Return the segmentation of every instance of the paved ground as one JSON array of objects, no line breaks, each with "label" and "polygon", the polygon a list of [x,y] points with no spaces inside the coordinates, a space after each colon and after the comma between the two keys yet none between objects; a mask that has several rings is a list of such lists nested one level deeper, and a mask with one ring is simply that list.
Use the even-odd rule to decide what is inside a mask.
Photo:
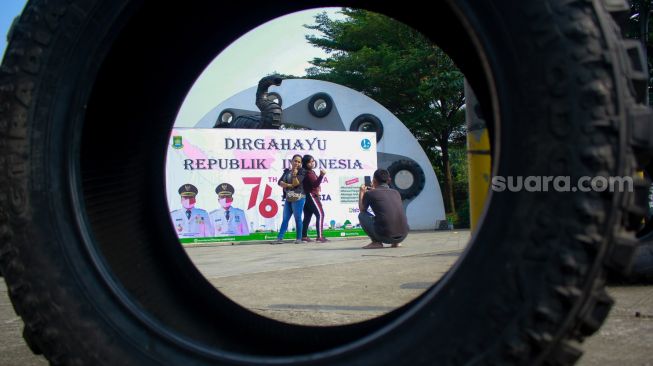
[{"label": "paved ground", "polygon": [[[336,240],[326,244],[287,244],[271,246],[267,244],[225,245],[187,248],[188,253],[203,274],[221,291],[243,305],[261,314],[280,320],[302,324],[343,324],[364,320],[387,312],[413,299],[435,282],[456,260],[465,247],[469,233],[464,231],[450,232],[413,232],[403,247],[394,249],[359,250],[368,242],[362,239]],[[597,334],[583,344],[585,354],[578,364],[583,366],[614,365],[653,365],[653,295],[653,286],[610,286],[608,291],[617,301],[606,323]],[[42,357],[32,355],[22,340],[22,324],[9,303],[4,282],[0,280],[0,366],[27,366],[48,365]]]},{"label": "paved ground", "polygon": [[410,301],[427,289],[451,267],[467,244],[468,232],[449,233],[431,241],[434,232],[412,233],[409,241],[399,248],[365,250],[359,249],[370,241],[364,239],[334,240],[326,244],[305,244],[259,245],[187,248],[187,251],[199,269],[220,291],[246,307],[267,316],[291,323],[318,325],[344,324],[369,319],[390,311]]},{"label": "paved ground", "polygon": [[585,351],[583,356],[578,364],[584,366],[645,366],[653,366],[653,286],[608,286],[608,292],[616,301],[605,323],[595,335],[588,339],[582,347]]}]

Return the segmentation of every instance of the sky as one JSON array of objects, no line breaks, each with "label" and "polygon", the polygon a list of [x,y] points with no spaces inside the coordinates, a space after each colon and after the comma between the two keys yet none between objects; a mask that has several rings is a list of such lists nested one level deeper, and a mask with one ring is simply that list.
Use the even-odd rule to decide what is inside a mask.
[{"label": "sky", "polygon": [[[175,122],[175,127],[192,127],[210,110],[224,100],[248,88],[256,85],[261,78],[273,72],[303,76],[306,68],[310,67],[309,61],[316,57],[325,57],[326,55],[322,50],[308,44],[304,35],[317,33],[303,27],[304,24],[313,24],[315,15],[327,10],[330,17],[342,19],[343,15],[338,13],[339,8],[321,8],[294,13],[275,19],[260,26],[243,35],[219,54],[196,81],[181,106]],[[7,44],[6,37],[13,19],[20,14],[26,2],[25,0],[0,0],[0,51],[4,55]]]},{"label": "sky", "polygon": [[305,38],[305,34],[317,34],[317,32],[304,28],[303,24],[314,24],[314,16],[326,10],[331,18],[342,19],[344,16],[338,12],[340,8],[322,8],[293,13],[267,22],[242,36],[220,53],[201,75],[191,89],[178,114],[175,123],[175,127],[192,127],[209,111],[221,102],[243,90],[256,85],[261,78],[273,72],[301,76],[305,75],[305,69],[311,66],[308,61],[316,57],[325,57],[326,53],[319,49],[308,44]]},{"label": "sky", "polygon": [[0,52],[4,58],[4,53],[7,46],[7,34],[12,23],[14,18],[19,15],[23,8],[26,2],[25,0],[0,0],[0,31],[1,35],[0,40]]}]

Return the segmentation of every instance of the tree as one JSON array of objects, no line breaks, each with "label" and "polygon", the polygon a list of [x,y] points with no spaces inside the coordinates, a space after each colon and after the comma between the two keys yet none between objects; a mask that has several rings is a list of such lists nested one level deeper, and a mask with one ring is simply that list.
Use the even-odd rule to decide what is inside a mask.
[{"label": "tree", "polygon": [[315,30],[320,34],[305,36],[309,43],[324,50],[329,56],[325,58],[315,58],[306,73],[309,78],[324,80],[344,85],[361,92],[382,104],[402,121],[418,140],[434,165],[438,163],[437,154],[441,157],[445,206],[448,212],[455,212],[449,152],[452,140],[464,135],[464,108],[463,75],[445,53],[420,33],[404,24],[383,15],[358,9],[343,8],[342,13],[347,17],[336,21],[323,12],[315,17],[315,24],[304,27]]}]

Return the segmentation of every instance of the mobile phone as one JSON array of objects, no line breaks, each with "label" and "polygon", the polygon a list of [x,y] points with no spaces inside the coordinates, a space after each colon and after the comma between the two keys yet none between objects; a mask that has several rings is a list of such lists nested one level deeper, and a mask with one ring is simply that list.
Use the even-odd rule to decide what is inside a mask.
[{"label": "mobile phone", "polygon": [[368,187],[371,187],[372,186],[371,181],[371,177],[369,176],[365,176],[364,179],[364,185]]}]

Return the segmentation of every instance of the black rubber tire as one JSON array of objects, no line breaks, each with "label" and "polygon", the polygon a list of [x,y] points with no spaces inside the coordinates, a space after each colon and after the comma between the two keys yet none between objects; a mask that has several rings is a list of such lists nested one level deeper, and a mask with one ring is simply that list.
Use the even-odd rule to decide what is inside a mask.
[{"label": "black rubber tire", "polygon": [[[238,36],[273,17],[325,3],[319,1],[260,3],[255,11],[243,2],[170,3],[115,0],[30,1],[14,30],[0,73],[0,185],[6,188],[0,194],[0,263],[13,305],[26,324],[24,336],[32,349],[43,353],[53,365],[231,365],[290,364],[294,365],[461,364],[573,364],[581,354],[568,340],[580,340],[598,330],[613,303],[603,290],[605,268],[628,268],[635,247],[634,226],[643,213],[635,197],[648,186],[640,181],[633,192],[494,192],[485,216],[461,262],[434,286],[413,302],[384,316],[363,323],[334,327],[303,327],[281,323],[250,313],[221,294],[198,272],[179,245],[169,221],[161,166],[173,119],[194,79],[216,54]],[[437,12],[416,11],[406,16],[394,10],[412,8],[408,3],[343,1],[339,6],[362,6],[395,16],[429,36],[457,61],[478,96],[489,122],[498,124],[494,175],[631,176],[636,168],[632,141],[644,151],[650,142],[631,134],[629,119],[649,124],[651,114],[631,89],[633,75],[628,57],[611,18],[597,2],[558,0],[493,1],[458,0],[440,4]],[[218,14],[247,14],[218,24],[213,17]]]},{"label": "black rubber tire", "polygon": [[[327,116],[331,111],[334,104],[333,100],[329,94],[322,92],[320,92],[313,95],[309,100],[307,106],[310,114],[318,118],[323,118]],[[325,100],[326,108],[319,110],[315,109],[315,102],[321,99]]]},{"label": "black rubber tire", "polygon": [[[236,119],[236,115],[233,110],[228,109],[224,109],[226,110],[221,111],[218,116],[214,125],[214,128],[218,126],[219,125],[228,125],[235,121]],[[229,113],[232,117],[231,121],[223,121],[223,119],[224,115]]]},{"label": "black rubber tire", "polygon": [[[643,227],[637,232],[638,244],[633,260],[633,264],[629,273],[625,276],[612,276],[616,281],[623,282],[653,284],[653,217],[650,216],[650,208],[647,213]],[[653,164],[649,163],[644,170],[645,178],[650,179],[653,168]],[[651,193],[653,189],[653,185],[649,187],[646,199],[647,209],[651,202]]]},{"label": "black rubber tire", "polygon": [[374,129],[376,133],[376,141],[379,142],[383,137],[384,129],[383,124],[379,118],[371,114],[366,113],[358,116],[353,120],[350,126],[349,131],[359,131],[359,127],[364,123],[370,123],[374,125]]},{"label": "black rubber tire", "polygon": [[628,282],[635,283],[645,283],[649,284],[653,283],[653,232],[640,238],[634,257],[631,271],[628,276]]},{"label": "black rubber tire", "polygon": [[268,95],[268,100],[274,101],[275,98],[277,100],[276,104],[280,107],[283,107],[283,100],[280,94],[276,92],[269,92]]},{"label": "black rubber tire", "polygon": [[[391,184],[401,195],[402,200],[410,199],[419,195],[423,189],[425,184],[425,176],[424,172],[418,164],[411,160],[404,159],[393,162],[387,169],[390,174],[391,180],[392,178]],[[410,187],[403,189],[396,186],[396,180],[395,178],[398,172],[403,170],[409,171],[413,177],[413,182]]]}]

